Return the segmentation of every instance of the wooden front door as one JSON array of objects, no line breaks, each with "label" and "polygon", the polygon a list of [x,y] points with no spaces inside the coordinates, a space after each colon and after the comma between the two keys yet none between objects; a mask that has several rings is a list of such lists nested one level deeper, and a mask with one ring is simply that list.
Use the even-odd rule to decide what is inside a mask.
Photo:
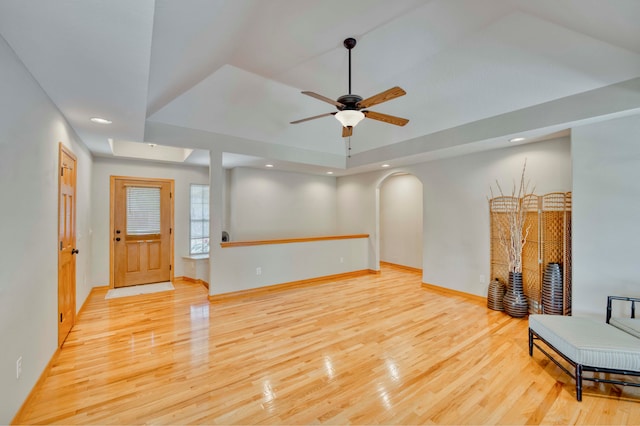
[{"label": "wooden front door", "polygon": [[142,284],[171,281],[172,277],[173,237],[172,233],[173,221],[173,180],[148,179],[111,176],[112,210],[112,283],[115,288]]},{"label": "wooden front door", "polygon": [[76,267],[75,256],[78,252],[75,245],[76,241],[76,171],[77,159],[69,149],[59,144],[59,196],[58,231],[59,235],[58,270],[58,345],[61,347],[75,322],[76,304]]}]

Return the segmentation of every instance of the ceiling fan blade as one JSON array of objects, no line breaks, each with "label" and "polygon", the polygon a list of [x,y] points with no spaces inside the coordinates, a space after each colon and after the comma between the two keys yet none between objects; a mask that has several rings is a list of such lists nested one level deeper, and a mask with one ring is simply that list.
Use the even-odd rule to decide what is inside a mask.
[{"label": "ceiling fan blade", "polygon": [[326,97],[313,92],[307,91],[302,91],[301,93],[306,95],[323,101],[329,103],[338,107],[345,107],[345,105],[332,99]]},{"label": "ceiling fan blade", "polygon": [[407,93],[401,88],[397,86],[372,96],[357,103],[357,108],[367,108],[396,98],[404,95]]},{"label": "ceiling fan blade", "polygon": [[342,136],[343,138],[352,136],[353,131],[353,127],[349,126],[350,127],[343,127],[342,130]]},{"label": "ceiling fan blade", "polygon": [[312,120],[323,117],[328,116],[334,115],[337,113],[335,112],[331,112],[333,113],[328,113],[322,114],[315,116],[305,118],[290,122],[290,124],[295,124],[307,121]]},{"label": "ceiling fan blade", "polygon": [[399,126],[404,126],[410,121],[407,119],[398,117],[380,113],[371,111],[363,111],[365,117],[376,120],[381,121]]}]

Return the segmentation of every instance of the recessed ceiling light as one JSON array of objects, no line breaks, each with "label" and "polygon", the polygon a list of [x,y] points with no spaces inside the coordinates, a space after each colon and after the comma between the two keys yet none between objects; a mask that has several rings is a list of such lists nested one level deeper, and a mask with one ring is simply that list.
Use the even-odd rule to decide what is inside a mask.
[{"label": "recessed ceiling light", "polygon": [[326,174],[331,175],[334,173],[331,171],[327,171]]},{"label": "recessed ceiling light", "polygon": [[384,164],[380,167],[387,168],[391,166],[388,164]]},{"label": "recessed ceiling light", "polygon": [[515,137],[517,138],[513,138],[508,141],[511,142],[513,142],[511,143],[523,141],[527,138],[521,137]]},{"label": "recessed ceiling light", "polygon": [[110,124],[113,122],[110,120],[98,117],[93,117],[89,120],[95,123],[102,124]]},{"label": "recessed ceiling light", "polygon": [[271,164],[266,164],[265,167],[269,168],[273,168],[275,166]]}]

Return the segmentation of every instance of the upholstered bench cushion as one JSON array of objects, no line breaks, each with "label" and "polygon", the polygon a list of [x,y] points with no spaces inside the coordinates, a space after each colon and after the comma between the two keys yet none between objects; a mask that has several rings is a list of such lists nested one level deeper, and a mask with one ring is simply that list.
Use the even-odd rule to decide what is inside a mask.
[{"label": "upholstered bench cushion", "polygon": [[610,320],[610,324],[640,339],[640,318],[619,318],[611,317]]},{"label": "upholstered bench cushion", "polygon": [[558,351],[576,363],[587,366],[619,370],[640,371],[640,339],[632,335],[596,319],[581,317],[544,315],[529,315],[529,328],[554,347]]}]

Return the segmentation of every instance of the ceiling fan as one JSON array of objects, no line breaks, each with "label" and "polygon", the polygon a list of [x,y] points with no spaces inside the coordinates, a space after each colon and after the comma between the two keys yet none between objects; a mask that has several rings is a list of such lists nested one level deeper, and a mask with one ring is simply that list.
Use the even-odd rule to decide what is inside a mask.
[{"label": "ceiling fan", "polygon": [[353,129],[363,118],[368,118],[399,126],[403,126],[408,123],[408,119],[398,117],[367,110],[364,109],[396,98],[407,94],[403,89],[397,86],[377,94],[365,99],[358,95],[351,93],[351,50],[356,46],[356,40],[353,38],[348,38],[344,40],[343,45],[348,49],[349,55],[349,94],[344,95],[335,100],[329,98],[310,91],[302,91],[301,93],[331,104],[337,107],[338,111],[305,118],[291,122],[290,124],[295,124],[331,115],[334,115],[341,123],[343,127],[342,132],[342,137],[348,137],[352,135]]}]

